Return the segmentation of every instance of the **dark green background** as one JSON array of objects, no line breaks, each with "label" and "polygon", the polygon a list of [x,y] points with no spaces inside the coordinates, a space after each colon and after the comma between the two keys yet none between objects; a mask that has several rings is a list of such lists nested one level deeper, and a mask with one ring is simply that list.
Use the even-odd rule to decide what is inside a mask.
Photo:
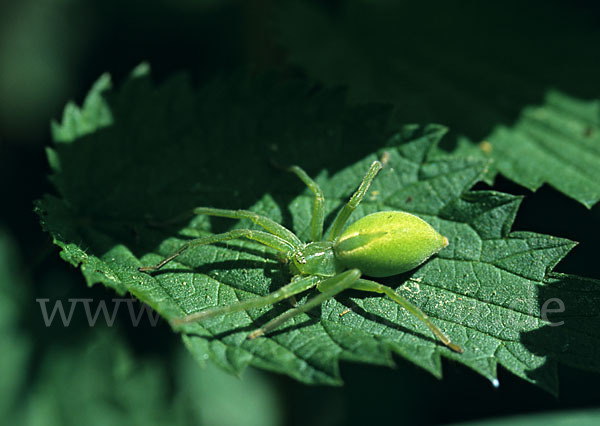
[{"label": "dark green background", "polygon": [[[111,299],[115,295],[100,286],[87,289],[79,272],[60,259],[48,236],[43,233],[32,210],[32,201],[53,190],[46,178],[49,171],[43,146],[50,145],[49,120],[60,118],[64,104],[71,99],[80,103],[90,86],[102,72],[109,71],[117,84],[142,60],[151,63],[153,78],[159,82],[178,70],[188,70],[196,84],[203,84],[218,76],[250,71],[271,71],[318,80],[309,70],[323,64],[306,67],[287,48],[290,36],[298,35],[291,45],[298,45],[311,25],[310,15],[294,15],[294,9],[272,1],[163,0],[150,2],[21,0],[0,5],[0,161],[1,195],[0,226],[10,230],[28,282],[32,283],[29,296],[20,306],[22,314],[17,332],[30,336],[34,342],[33,355],[29,360],[22,396],[40,380],[40,365],[49,351],[61,348],[77,350],[91,331],[80,317],[80,326],[44,328],[35,297]],[[411,52],[426,48],[434,41],[442,52],[460,48],[461,56],[479,65],[516,62],[512,69],[532,84],[524,96],[503,109],[498,122],[486,115],[457,116],[450,98],[424,99],[435,104],[424,113],[405,103],[359,86],[348,89],[354,101],[371,100],[397,101],[406,111],[407,121],[437,121],[478,140],[499,124],[511,124],[523,106],[541,102],[546,89],[553,87],[582,100],[600,96],[600,81],[592,72],[599,68],[600,7],[593,1],[506,1],[496,5],[491,2],[431,2],[424,6],[401,1],[404,14],[397,24],[405,29]],[[463,367],[446,363],[442,382],[398,359],[398,369],[392,370],[364,365],[341,364],[344,388],[307,387],[283,376],[260,372],[278,396],[284,424],[401,424],[435,424],[523,413],[600,406],[600,394],[596,385],[599,376],[561,366],[559,371],[561,383],[559,399],[500,370],[500,389]],[[556,269],[561,272],[600,278],[597,267],[598,206],[591,210],[545,186],[533,194],[499,176],[493,188],[506,192],[526,195],[513,228],[570,238],[581,243]],[[151,360],[171,378],[179,340],[168,327],[133,329],[125,312],[116,323],[139,363]],[[344,1],[315,3],[317,10],[335,22],[344,16]],[[500,86],[458,79],[461,85],[473,84],[479,97],[500,97]],[[402,59],[402,52],[387,50],[388,43],[373,51],[373,58],[395,55]],[[427,40],[407,36],[414,30],[427,35]],[[326,83],[335,85],[336,74],[328,76]],[[172,379],[171,394],[177,393],[177,381]],[[452,133],[446,148],[454,146]]]}]

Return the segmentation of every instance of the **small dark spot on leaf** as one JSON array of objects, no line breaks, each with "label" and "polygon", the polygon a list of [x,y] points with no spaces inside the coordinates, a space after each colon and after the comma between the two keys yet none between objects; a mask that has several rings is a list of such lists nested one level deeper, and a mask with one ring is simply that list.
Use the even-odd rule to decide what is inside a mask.
[{"label": "small dark spot on leaf", "polygon": [[405,201],[407,203],[409,203],[413,201],[413,197],[412,196],[408,196]]}]

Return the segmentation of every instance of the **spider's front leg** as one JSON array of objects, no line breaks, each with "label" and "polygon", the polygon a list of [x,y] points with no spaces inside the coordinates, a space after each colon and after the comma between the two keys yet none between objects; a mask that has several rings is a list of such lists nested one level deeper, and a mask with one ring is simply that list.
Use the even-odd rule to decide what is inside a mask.
[{"label": "spider's front leg", "polygon": [[301,168],[298,166],[291,166],[288,170],[293,173],[296,174],[315,196],[314,200],[311,224],[311,238],[313,242],[321,241],[323,232],[324,220],[324,197],[323,192],[319,185]]},{"label": "spider's front leg", "polygon": [[192,210],[193,214],[200,215],[223,217],[234,219],[247,219],[264,228],[267,232],[276,236],[284,240],[290,245],[296,248],[302,245],[302,241],[292,232],[280,224],[267,217],[251,211],[245,210],[235,210],[206,207],[198,207]]},{"label": "spider's front leg", "polygon": [[295,247],[285,240],[275,235],[261,231],[245,229],[236,229],[228,232],[201,237],[190,241],[184,244],[177,250],[155,265],[139,267],[138,270],[141,272],[152,272],[158,270],[190,248],[234,239],[245,238],[256,241],[264,245],[268,246],[286,254],[294,251]]},{"label": "spider's front leg", "polygon": [[371,165],[367,173],[358,188],[337,216],[331,229],[329,237],[329,241],[334,241],[340,234],[346,222],[352,213],[360,203],[366,194],[373,180],[383,166],[380,161],[374,161]]}]

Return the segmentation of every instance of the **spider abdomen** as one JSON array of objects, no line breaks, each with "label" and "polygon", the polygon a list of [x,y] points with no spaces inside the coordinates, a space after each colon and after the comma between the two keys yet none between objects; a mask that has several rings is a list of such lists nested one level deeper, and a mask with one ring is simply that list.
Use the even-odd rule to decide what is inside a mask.
[{"label": "spider abdomen", "polygon": [[358,268],[366,275],[374,277],[393,276],[411,270],[448,245],[448,239],[440,234],[429,224],[417,216],[402,211],[386,211],[370,214],[358,220],[346,228],[334,244],[335,258],[347,268]]}]

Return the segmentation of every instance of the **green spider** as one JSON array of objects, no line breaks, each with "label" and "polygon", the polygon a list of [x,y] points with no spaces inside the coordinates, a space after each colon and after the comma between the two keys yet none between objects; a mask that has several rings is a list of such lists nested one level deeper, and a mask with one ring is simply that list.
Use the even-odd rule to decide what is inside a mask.
[{"label": "green spider", "polygon": [[305,244],[291,231],[267,217],[245,210],[232,210],[201,207],[194,209],[194,214],[225,217],[236,219],[249,219],[266,230],[238,229],[223,233],[198,238],[185,243],[176,251],[154,266],[139,267],[140,272],[152,272],[160,269],[189,248],[229,240],[244,238],[256,241],[278,251],[280,256],[288,264],[293,277],[290,283],[265,296],[239,302],[232,305],[209,308],[173,321],[174,325],[194,322],[216,316],[249,309],[265,307],[315,287],[321,292],[300,306],[293,307],[248,335],[249,340],[264,335],[298,314],[308,311],[347,289],[352,289],[384,294],[397,303],[425,324],[442,343],[455,352],[462,353],[463,349],[451,341],[420,309],[398,294],[390,287],[362,278],[362,274],[373,277],[393,276],[413,269],[448,245],[448,240],[426,222],[414,215],[399,211],[386,211],[370,214],[358,220],[342,231],[348,219],[365,195],[371,183],[383,166],[378,160],[371,164],[359,187],[336,217],[328,237],[323,239],[324,209],[324,197],[321,188],[297,165],[289,169],[303,181],[314,195],[314,202],[311,226],[311,242]]}]

